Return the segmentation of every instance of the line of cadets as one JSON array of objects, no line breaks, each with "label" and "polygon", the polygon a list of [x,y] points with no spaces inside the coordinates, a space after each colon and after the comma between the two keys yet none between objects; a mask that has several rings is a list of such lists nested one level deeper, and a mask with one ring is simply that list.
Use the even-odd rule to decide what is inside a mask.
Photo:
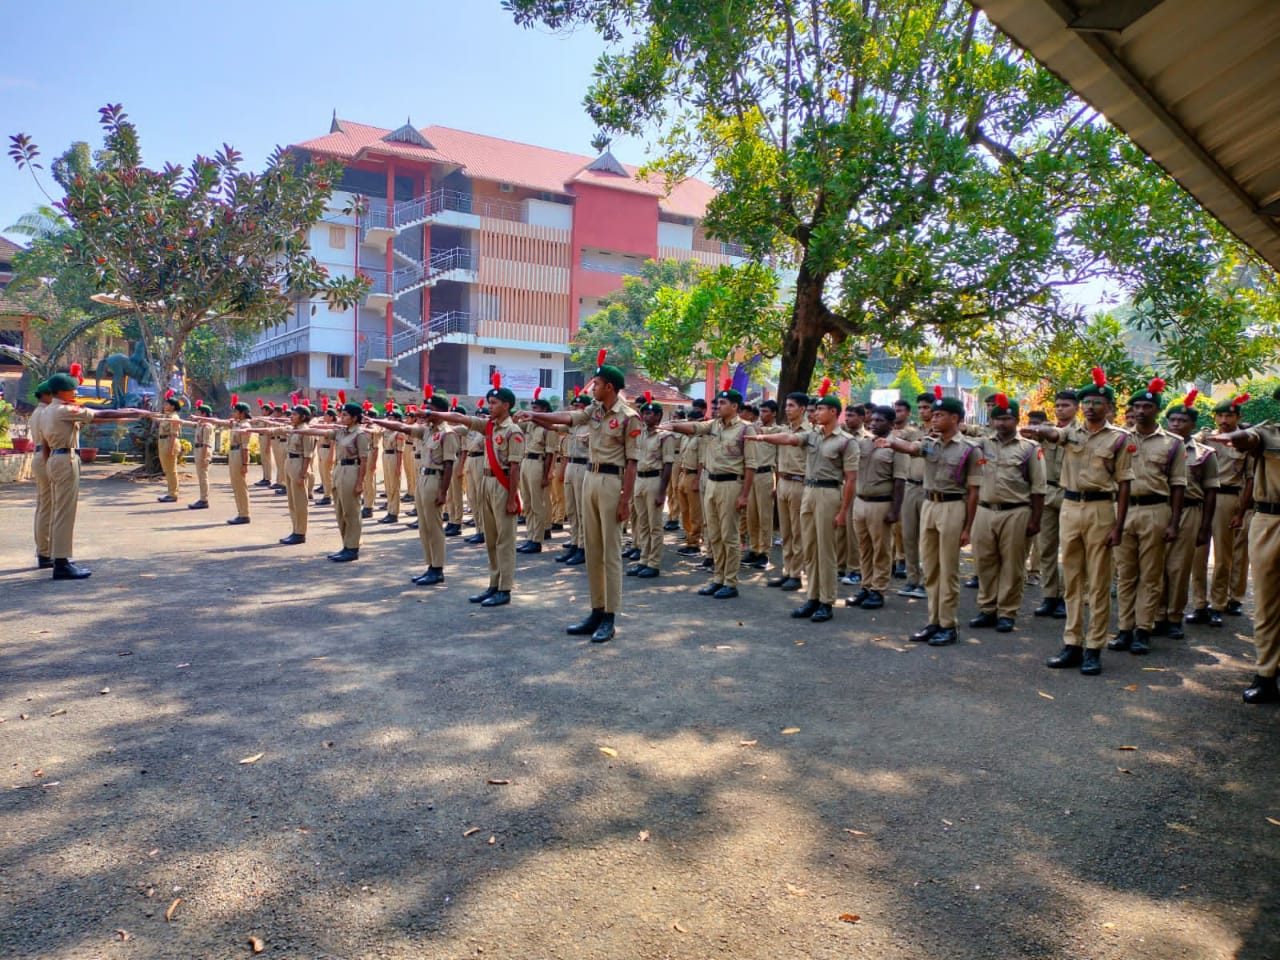
[{"label": "line of cadets", "polygon": [[[1247,702],[1280,702],[1276,678],[1280,661],[1280,426],[1240,424],[1244,395],[1217,405],[1214,428],[1200,431],[1193,395],[1159,427],[1164,383],[1157,379],[1128,402],[1126,429],[1114,426],[1115,394],[1099,369],[1090,385],[1056,394],[1054,426],[1036,411],[1019,431],[1019,404],[1000,393],[989,399],[989,428],[965,425],[963,404],[936,389],[917,398],[921,427],[910,422],[911,405],[844,409],[825,379],[816,398],[800,392],[785,398],[780,422],[774,400],[752,408],[726,381],[707,420],[703,401],[665,421],[663,407],[648,396],[636,410],[622,398],[625,376],[600,354],[594,379],[566,411],[556,412],[537,395],[526,412],[498,377],[473,415],[425,389],[424,404],[374,417],[371,403],[313,407],[295,397],[286,412],[261,404],[258,416],[234,395],[231,420],[219,420],[197,403],[194,459],[201,498],[190,509],[206,508],[214,426],[230,427],[228,467],[238,513],[229,524],[249,524],[248,470],[251,435],[263,438],[263,485],[287,496],[292,529],[281,544],[304,544],[316,465],[326,503],[334,506],[343,546],[328,558],[343,563],[359,557],[362,522],[373,514],[376,448],[381,450],[388,523],[399,522],[401,474],[412,497],[427,570],[412,581],[423,586],[444,583],[446,536],[461,534],[463,484],[478,531],[466,541],[486,545],[490,585],[469,600],[486,608],[510,603],[517,553],[536,554],[564,516],[570,535],[556,562],[587,566],[592,612],[566,631],[602,643],[614,638],[624,575],[649,580],[661,574],[664,532],[684,526],[683,557],[700,557],[705,533],[711,581],[696,592],[721,601],[736,598],[742,566],[768,568],[777,510],[783,561],[768,587],[808,593],[791,618],[831,621],[839,582],[861,587],[845,606],[881,609],[893,575],[907,579],[898,595],[927,600],[928,622],[909,639],[939,647],[957,642],[960,549],[972,546],[979,613],[968,626],[1011,632],[1020,606],[1028,561],[1038,565],[1043,600],[1033,613],[1065,620],[1063,649],[1046,666],[1101,673],[1101,647],[1145,655],[1155,636],[1184,637],[1182,622],[1215,626],[1241,612],[1251,558],[1255,568],[1257,673],[1243,696]],[[74,405],[75,377],[60,373],[43,385],[31,432],[37,443],[36,554],[57,580],[88,577],[69,557],[79,462],[73,455],[80,425],[92,419],[156,418],[167,503],[177,500],[181,399],[167,394],[163,412],[90,410]],[[1118,631],[1108,639],[1114,581]],[[528,539],[516,547],[517,518],[524,514]],[[633,545],[624,552],[622,534],[630,522]],[[1212,542],[1215,562],[1210,582],[1207,556]]]}]

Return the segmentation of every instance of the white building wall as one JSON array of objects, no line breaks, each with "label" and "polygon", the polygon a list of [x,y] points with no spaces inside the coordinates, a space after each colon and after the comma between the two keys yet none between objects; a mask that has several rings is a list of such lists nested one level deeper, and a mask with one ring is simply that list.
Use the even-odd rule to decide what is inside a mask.
[{"label": "white building wall", "polygon": [[693,250],[694,226],[689,226],[658,221],[658,247],[670,247],[685,250]]},{"label": "white building wall", "polygon": [[523,201],[527,224],[567,230],[572,229],[572,213],[573,209],[571,205],[530,199]]},{"label": "white building wall", "polygon": [[503,386],[511,388],[519,400],[531,400],[534,388],[539,385],[539,370],[550,370],[551,385],[542,389],[542,396],[563,396],[563,354],[554,354],[549,358],[540,357],[542,352],[500,348],[493,348],[495,353],[485,353],[483,347],[473,347],[468,348],[467,361],[467,394],[482,395],[489,389],[490,381],[489,366],[496,366],[502,375]]}]

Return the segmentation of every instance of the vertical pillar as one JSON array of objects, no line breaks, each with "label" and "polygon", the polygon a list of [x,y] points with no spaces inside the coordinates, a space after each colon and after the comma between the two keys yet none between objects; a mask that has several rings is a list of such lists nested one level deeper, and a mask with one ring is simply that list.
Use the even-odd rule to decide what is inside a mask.
[{"label": "vertical pillar", "polygon": [[[394,227],[393,211],[395,203],[395,168],[393,163],[388,163],[387,172],[387,207],[388,227]],[[394,332],[393,315],[394,296],[388,298],[385,313],[386,358],[390,358],[392,349],[391,344]],[[394,268],[394,258],[393,253],[394,231],[385,244],[385,267],[388,294],[393,294],[392,279]],[[384,384],[387,391],[392,389],[392,366],[388,364],[384,376]]]},{"label": "vertical pillar", "polygon": [[[429,326],[431,311],[431,293],[432,287],[423,287],[421,322],[424,336],[429,335]],[[420,352],[420,385],[424,385],[430,382],[430,349],[425,349]],[[425,262],[430,263],[431,253],[431,226],[429,221],[423,225],[423,257]],[[427,196],[430,192],[430,172],[423,175],[423,195]]]}]

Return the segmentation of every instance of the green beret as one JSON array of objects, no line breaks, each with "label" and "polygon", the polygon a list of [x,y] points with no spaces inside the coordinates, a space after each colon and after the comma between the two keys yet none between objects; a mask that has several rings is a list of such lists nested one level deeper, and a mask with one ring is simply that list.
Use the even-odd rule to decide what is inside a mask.
[{"label": "green beret", "polygon": [[931,392],[922,392],[917,395],[916,402],[918,404],[926,403],[927,402],[931,404],[936,400],[935,395]]},{"label": "green beret", "polygon": [[739,406],[743,403],[743,398],[740,392],[732,388],[719,391],[715,396],[716,400],[724,399]]},{"label": "green beret", "polygon": [[516,404],[516,397],[511,389],[504,387],[492,388],[486,393],[485,398],[487,401],[497,399],[507,404],[513,408]]},{"label": "green beret", "polygon": [[48,379],[47,384],[49,391],[56,394],[57,393],[68,391],[75,391],[79,385],[77,379],[66,373],[56,373]]},{"label": "green beret", "polygon": [[550,402],[542,398],[531,400],[530,407],[546,412],[552,412],[552,407]]},{"label": "green beret", "polygon": [[944,397],[940,399],[936,398],[933,401],[933,406],[935,411],[941,411],[954,414],[963,417],[965,414],[965,408],[963,402],[959,399],[955,397]]},{"label": "green beret", "polygon": [[39,396],[53,393],[51,392],[48,381],[41,381],[34,389],[34,395]]},{"label": "green beret", "polygon": [[1170,409],[1166,415],[1166,419],[1175,415],[1184,416],[1190,419],[1193,423],[1198,423],[1199,415],[1199,411],[1193,406],[1188,406],[1180,404]]},{"label": "green beret", "polygon": [[251,414],[251,409],[248,403],[241,401],[235,404],[232,409],[245,414]]},{"label": "green beret", "polygon": [[815,406],[826,406],[831,408],[838,412],[842,411],[842,402],[839,395],[829,393],[819,397],[815,401]]},{"label": "green beret", "polygon": [[163,398],[163,403],[169,404],[175,407],[176,411],[182,409],[183,405],[183,398],[179,395],[175,394],[171,396]]},{"label": "green beret", "polygon": [[1078,399],[1082,400],[1087,397],[1092,396],[1096,396],[1101,397],[1109,402],[1114,402],[1115,396],[1113,388],[1108,385],[1099,385],[1091,383],[1080,388],[1077,392]]},{"label": "green beret", "polygon": [[[437,411],[447,411],[449,408],[449,403],[443,395],[438,396],[434,395],[425,402],[432,408]],[[418,412],[421,416],[429,412],[425,408],[420,406]]]},{"label": "green beret", "polygon": [[992,405],[989,413],[990,417],[1013,416],[1016,420],[1020,414],[1020,407],[1018,401],[1012,399],[1006,398],[1004,406],[996,405],[996,398],[994,396],[987,399]]},{"label": "green beret", "polygon": [[642,413],[655,412],[659,414],[663,414],[663,408],[660,402],[655,401],[651,401],[641,405],[638,412]]},{"label": "green beret", "polygon": [[610,364],[604,364],[597,367],[594,375],[613,385],[615,389],[620,390],[625,387],[625,378],[621,369]]},{"label": "green beret", "polygon": [[310,420],[313,415],[313,412],[310,406],[305,404],[301,404],[294,407],[292,412],[304,420]]},{"label": "green beret", "polygon": [[1165,385],[1165,380],[1156,378],[1151,381],[1146,390],[1136,392],[1129,398],[1128,405],[1132,406],[1135,402],[1149,402],[1162,407],[1162,397]]},{"label": "green beret", "polygon": [[1214,414],[1239,414],[1242,407],[1249,398],[1249,394],[1241,394],[1220,402],[1213,407]]},{"label": "green beret", "polygon": [[591,405],[592,397],[586,393],[581,393],[572,399],[572,404],[583,406]]},{"label": "green beret", "polygon": [[363,415],[363,408],[359,403],[353,402],[349,402],[341,406],[342,411],[351,415],[358,420],[362,419]]}]

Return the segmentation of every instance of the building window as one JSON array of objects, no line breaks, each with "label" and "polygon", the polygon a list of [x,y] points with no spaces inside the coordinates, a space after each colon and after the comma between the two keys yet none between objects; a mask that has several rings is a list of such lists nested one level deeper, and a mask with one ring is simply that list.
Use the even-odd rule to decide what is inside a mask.
[{"label": "building window", "polygon": [[331,226],[328,231],[329,237],[328,243],[330,248],[335,249],[345,249],[346,243],[346,231],[344,226]]},{"label": "building window", "polygon": [[482,355],[496,355],[496,348],[488,347],[482,347]]},{"label": "building window", "polygon": [[539,368],[539,386],[544,389],[550,389],[553,385],[553,370],[546,368]]},{"label": "building window", "polygon": [[331,379],[348,379],[350,375],[350,357],[345,355],[336,355],[330,354],[328,357],[328,377]]},{"label": "building window", "polygon": [[552,359],[553,355],[551,353],[547,353],[543,352],[544,353],[540,353],[540,359]]}]

